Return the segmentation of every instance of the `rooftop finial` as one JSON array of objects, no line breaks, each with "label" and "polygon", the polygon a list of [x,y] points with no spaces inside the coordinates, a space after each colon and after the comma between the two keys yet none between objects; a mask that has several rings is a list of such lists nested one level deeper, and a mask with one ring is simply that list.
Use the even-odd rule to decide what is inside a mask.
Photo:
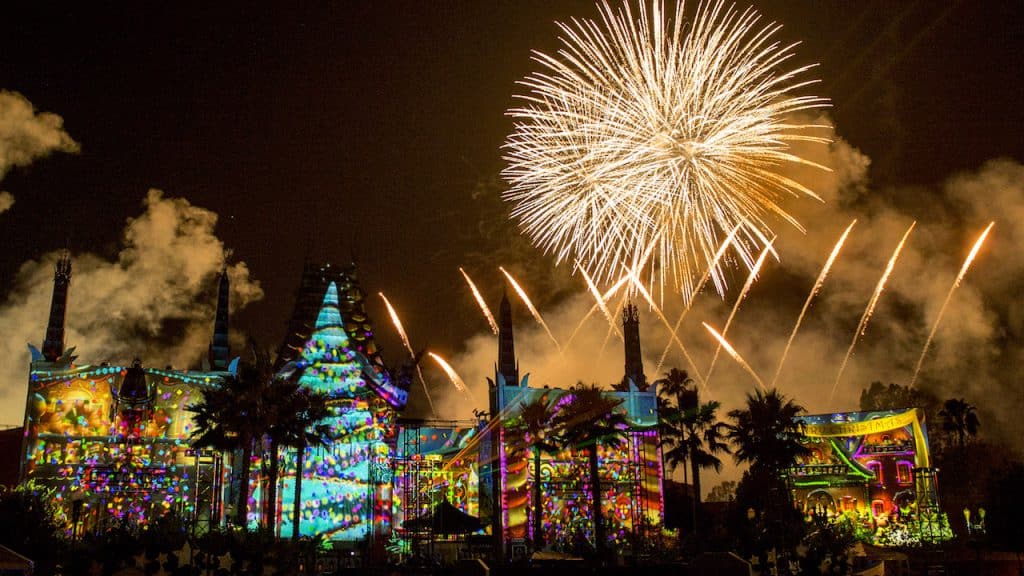
[{"label": "rooftop finial", "polygon": [[64,346],[66,311],[68,292],[72,271],[72,265],[69,251],[65,249],[55,264],[54,285],[50,310],[50,314],[42,351],[44,358],[50,362],[56,362],[64,353]]}]

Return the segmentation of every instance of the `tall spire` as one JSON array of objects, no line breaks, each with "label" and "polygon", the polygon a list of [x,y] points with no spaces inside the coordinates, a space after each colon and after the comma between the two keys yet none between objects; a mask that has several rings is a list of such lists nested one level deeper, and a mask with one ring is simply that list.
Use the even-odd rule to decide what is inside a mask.
[{"label": "tall spire", "polygon": [[504,385],[511,386],[519,386],[519,372],[515,352],[511,306],[506,293],[504,293],[500,304],[499,319],[499,342],[497,374],[499,385],[504,379]]},{"label": "tall spire", "polygon": [[54,283],[48,324],[42,350],[43,355],[48,362],[56,362],[64,353],[65,321],[68,292],[71,276],[72,266],[69,252],[65,251],[57,261],[55,265]]},{"label": "tall spire", "polygon": [[625,355],[625,378],[632,381],[640,390],[646,388],[646,379],[643,369],[639,331],[639,317],[637,307],[629,302],[623,310],[623,328]]},{"label": "tall spire", "polygon": [[226,265],[220,275],[217,305],[213,335],[208,354],[210,369],[217,371],[227,370],[229,359],[229,301],[230,285]]}]

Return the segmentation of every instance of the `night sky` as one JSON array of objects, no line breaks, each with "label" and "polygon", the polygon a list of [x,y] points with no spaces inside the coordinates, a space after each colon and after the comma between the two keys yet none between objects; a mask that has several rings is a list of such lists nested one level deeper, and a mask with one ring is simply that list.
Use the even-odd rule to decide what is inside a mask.
[{"label": "night sky", "polygon": [[[58,114],[81,149],[77,154],[58,153],[10,171],[0,183],[17,201],[0,219],[0,296],[12,288],[20,264],[61,247],[115,257],[126,219],[140,214],[147,190],[153,187],[219,214],[216,233],[262,284],[265,296],[233,318],[233,327],[275,347],[281,340],[304,259],[358,262],[366,292],[384,291],[398,309],[415,343],[455,355],[467,337],[486,328],[456,269],[466,265],[495,306],[501,290],[498,264],[532,278],[536,300],[549,304],[564,296],[559,281],[541,278],[549,263],[522,249],[497,200],[502,143],[512,127],[504,112],[512,105],[515,82],[531,71],[530,49],[550,51],[557,45],[555,20],[597,14],[592,1],[473,1],[429,2],[335,2],[261,9],[215,2],[194,5],[133,3],[112,7],[21,2],[5,8],[0,43],[0,89],[20,93],[39,110]],[[798,63],[818,62],[816,94],[830,98],[837,135],[871,159],[869,179],[873,195],[908,212],[923,196],[904,192],[936,185],[957,172],[975,170],[994,157],[1024,161],[1021,59],[1024,29],[1019,1],[952,2],[820,1],[754,3],[767,19],[783,23],[782,40],[799,42]],[[399,351],[378,301],[371,306],[385,351]]]}]

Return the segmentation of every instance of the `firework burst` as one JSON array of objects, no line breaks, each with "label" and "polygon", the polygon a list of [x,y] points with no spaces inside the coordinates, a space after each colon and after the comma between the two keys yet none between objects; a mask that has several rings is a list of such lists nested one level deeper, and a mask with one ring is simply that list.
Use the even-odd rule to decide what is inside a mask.
[{"label": "firework burst", "polygon": [[742,223],[743,231],[733,242],[747,268],[753,265],[751,255],[766,244],[772,215],[800,227],[778,202],[787,195],[817,197],[809,189],[779,173],[779,168],[792,163],[811,164],[790,151],[793,141],[827,142],[825,138],[809,135],[807,129],[821,127],[791,122],[792,113],[827,106],[826,99],[795,94],[813,81],[801,79],[809,67],[789,67],[794,47],[777,41],[778,24],[763,24],[757,11],[739,11],[719,0],[701,4],[687,22],[682,1],[675,2],[674,19],[662,0],[653,0],[634,9],[629,2],[617,8],[601,3],[599,20],[575,20],[560,24],[562,45],[556,56],[534,53],[542,70],[523,79],[523,105],[508,111],[517,124],[503,147],[508,165],[503,173],[511,186],[503,197],[513,204],[512,215],[535,245],[562,261],[576,261],[599,284],[613,283],[627,269],[665,290],[667,284],[690,296],[696,278],[704,269],[712,269],[717,290],[723,291],[722,271],[710,265],[724,235]]}]

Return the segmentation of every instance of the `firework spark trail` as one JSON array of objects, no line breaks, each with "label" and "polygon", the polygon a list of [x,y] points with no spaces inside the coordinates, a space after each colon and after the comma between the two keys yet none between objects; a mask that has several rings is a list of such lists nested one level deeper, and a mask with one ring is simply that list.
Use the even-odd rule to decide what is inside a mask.
[{"label": "firework spark trail", "polygon": [[498,268],[506,277],[510,284],[520,297],[534,318],[543,328],[549,337],[554,343],[561,354],[561,347],[537,309],[535,307],[524,290],[518,283],[502,266]]},{"label": "firework spark trail", "polygon": [[[584,324],[599,307],[604,311],[611,326],[620,339],[623,338],[616,325],[614,315],[608,315],[604,303],[622,287],[633,280],[633,276],[636,270],[642,270],[650,256],[657,243],[652,240],[642,255],[640,261],[632,267],[627,269],[627,273],[618,279],[608,291],[602,296],[597,293],[596,287],[583,267],[577,263],[577,268],[585,277],[597,301],[583,318],[576,326],[566,344],[567,349]],[[626,294],[627,299],[633,289],[627,287]]]},{"label": "firework spark trail", "polygon": [[417,356],[411,346],[411,343],[396,311],[390,302],[382,292],[378,293],[384,302],[397,332],[415,364],[416,370],[428,402],[432,414],[436,416],[433,402],[418,362]]},{"label": "firework spark trail", "polygon": [[[610,325],[603,340],[597,358],[599,359],[604,357],[605,352],[613,334],[612,325]],[[623,297],[616,306],[614,315],[618,316],[621,312],[626,303],[628,298],[627,296],[623,296]]]},{"label": "firework spark trail", "polygon": [[734,360],[750,374],[760,386],[762,390],[767,391],[763,382],[757,374],[728,342],[724,337],[720,334],[706,322],[701,323],[707,330],[717,341],[734,359]]},{"label": "firework spark trail", "polygon": [[831,391],[829,399],[833,398],[858,339],[866,330],[867,324],[884,289],[886,283],[893,269],[907,239],[916,225],[916,220],[909,227],[894,251],[878,283],[871,299],[865,309],[837,375]]},{"label": "firework spark trail", "polygon": [[848,226],[835,245],[829,257],[821,270],[817,279],[803,306],[781,356],[770,386],[774,388],[777,380],[780,374],[792,343],[801,325],[803,319],[812,301],[821,288],[847,237],[857,222],[855,218]]},{"label": "firework spark trail", "polygon": [[[584,316],[574,329],[568,340],[566,342],[565,347],[567,350],[584,324],[599,308],[596,302]],[[628,276],[620,279],[601,296],[601,301],[606,302],[629,280]],[[612,323],[614,326],[614,313]]]},{"label": "firework spark trail", "polygon": [[412,348],[406,332],[395,309],[385,295],[381,291],[378,293],[385,304],[395,328],[410,356],[415,357],[415,353]]},{"label": "firework spark trail", "polygon": [[963,280],[971,264],[976,257],[994,224],[994,222],[990,222],[976,241],[964,262],[942,305],[926,341],[921,354],[917,362],[910,384],[913,387],[917,379],[938,327],[955,291]]},{"label": "firework spark trail", "polygon": [[[773,247],[774,239],[772,239],[766,246],[751,269],[746,281],[742,288],[722,330],[723,340],[725,334],[727,334],[733,320],[741,304],[745,299],[749,291],[756,280],[762,266],[769,254],[776,254]],[[721,345],[716,349],[706,375],[705,382],[705,390],[707,383],[710,379],[714,369],[722,347]]]},{"label": "firework spark trail", "polygon": [[[706,283],[718,266],[718,263],[732,242],[735,236],[743,225],[742,222],[734,228],[719,247],[714,257],[697,284],[694,290],[675,324],[672,328],[672,334],[677,337],[683,321],[691,309],[693,302],[703,289]],[[655,370],[655,374],[660,374],[661,370],[672,344],[671,339],[664,348],[660,356]]]},{"label": "firework spark trail", "polygon": [[462,274],[480,308],[489,324],[492,331],[495,335],[499,335],[499,328],[493,315],[480,292],[469,276],[464,270],[463,268],[459,267],[459,270]]},{"label": "firework spark trail", "polygon": [[[555,54],[533,53],[539,69],[520,82],[525,94],[518,96],[519,106],[507,111],[516,123],[503,148],[507,165],[502,176],[511,184],[503,198],[512,204],[512,214],[534,245],[560,262],[577,260],[599,287],[612,282],[624,266],[662,289],[671,284],[686,296],[692,294],[694,281],[709,266],[725,232],[746,221],[748,230],[735,245],[744,263],[768,241],[770,217],[800,227],[779,203],[786,196],[818,198],[810,189],[780,174],[778,169],[795,164],[822,167],[796,155],[790,145],[797,142],[826,143],[828,139],[807,133],[824,125],[791,123],[792,113],[827,106],[827,99],[795,94],[815,81],[805,79],[810,66],[790,67],[796,44],[777,42],[778,24],[763,24],[756,10],[739,11],[722,0],[703,1],[689,18],[680,0],[665,6],[663,2],[642,2],[638,8],[600,3],[600,17],[560,23],[561,46]],[[658,244],[645,270],[637,270],[639,255],[651,243]],[[716,289],[723,290],[715,271]]]},{"label": "firework spark trail", "polygon": [[451,365],[440,356],[432,352],[428,352],[428,355],[433,358],[436,362],[448,376],[454,386],[460,391],[468,394],[468,389],[461,377],[458,374],[451,366]]},{"label": "firework spark trail", "polygon": [[617,325],[615,319],[608,308],[599,290],[583,267],[577,267],[583,277],[587,285],[589,290],[596,300],[596,304],[605,316],[616,335],[623,340],[623,336]]}]

